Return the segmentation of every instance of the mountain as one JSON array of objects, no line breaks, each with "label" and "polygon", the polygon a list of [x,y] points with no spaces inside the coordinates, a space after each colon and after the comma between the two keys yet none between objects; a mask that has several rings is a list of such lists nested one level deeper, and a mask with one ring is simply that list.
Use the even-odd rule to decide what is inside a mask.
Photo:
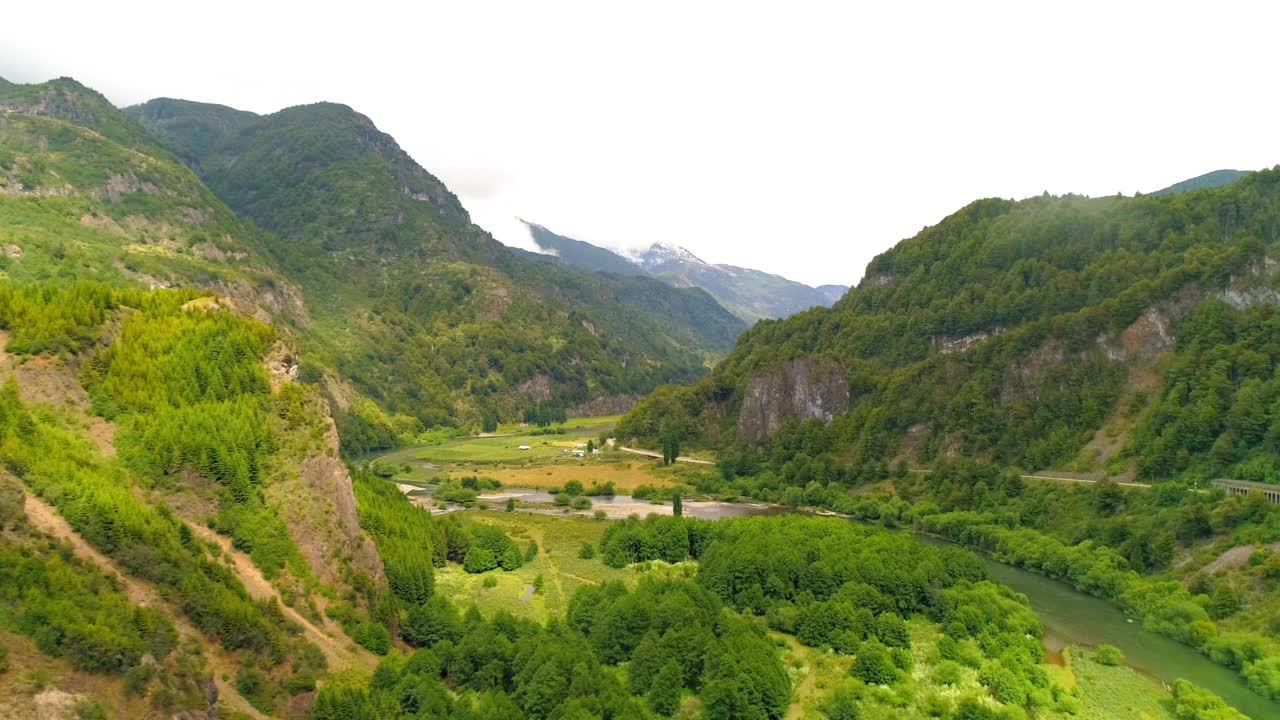
[{"label": "mountain", "polygon": [[[670,514],[616,521],[471,510],[432,515],[396,461],[346,464],[339,443],[365,448],[440,413],[457,424],[516,410],[559,415],[567,399],[679,377],[688,339],[728,343],[742,326],[701,289],[571,269],[553,259],[508,252],[472,224],[448,189],[350,108],[320,104],[267,117],[170,100],[125,116],[94,92],[68,79],[31,87],[0,82],[0,718],[599,718],[833,716],[1112,717],[1135,704],[1182,717],[1243,718],[1215,696],[1178,679],[1171,695],[1127,669],[1116,647],[1064,650],[1077,672],[1066,679],[1046,662],[1041,624],[1026,597],[999,584],[976,553],[869,526],[914,527],[1070,583],[1120,604],[1145,627],[1201,649],[1263,698],[1280,698],[1280,644],[1275,639],[1278,515],[1264,499],[1162,486],[1050,485],[985,461],[1013,458],[1042,404],[1064,425],[1124,407],[1100,436],[1143,438],[1121,462],[1167,459],[1186,477],[1221,466],[1266,475],[1276,443],[1277,295],[1273,264],[1280,171],[1255,174],[1229,187],[1124,203],[1051,199],[979,202],[878,259],[866,281],[835,305],[756,325],[716,373],[692,387],[661,389],[623,425],[668,443],[724,441],[720,466],[658,469],[650,498],[673,497]],[[905,418],[936,422],[979,460],[890,475],[875,444]],[[698,491],[831,507],[865,522],[803,514],[708,521],[678,516],[690,482]],[[441,498],[472,498],[494,478],[438,476]],[[831,659],[829,690],[802,671],[818,655]],[[928,426],[906,450],[903,459],[927,463]],[[575,480],[558,497],[592,507]],[[536,469],[593,470],[588,457]],[[1117,403],[1103,393],[1122,380],[1135,391]],[[598,459],[633,470],[617,448]],[[669,262],[696,262],[680,250],[662,250]]]},{"label": "mountain", "polygon": [[535,243],[542,249],[565,264],[585,270],[623,275],[645,275],[644,269],[620,255],[609,250],[595,246],[585,242],[557,234],[538,224],[525,222]]},{"label": "mountain", "polygon": [[1245,171],[1226,169],[1217,170],[1189,179],[1182,181],[1150,194],[1156,196],[1176,194],[1204,188],[1218,187],[1234,182],[1249,173]]},{"label": "mountain", "polygon": [[382,445],[414,425],[467,424],[487,414],[513,419],[537,406],[568,408],[591,401],[621,401],[661,383],[703,375],[706,362],[724,352],[744,326],[697,289],[678,289],[647,277],[612,277],[551,267],[510,251],[473,223],[455,196],[366,117],[345,106],[326,103],[289,108],[265,117],[204,103],[160,99],[127,109],[128,115],[194,168],[221,199],[263,229],[272,262],[299,290],[308,314],[295,323],[308,377],[323,378],[338,406],[344,441],[352,448]]},{"label": "mountain", "polygon": [[849,288],[831,284],[814,288],[766,272],[727,265],[713,265],[702,260],[686,249],[657,242],[644,250],[624,255],[585,242],[559,235],[540,225],[526,222],[535,243],[564,264],[586,270],[621,275],[651,275],[677,287],[702,288],[728,310],[748,324],[760,319],[782,317],[817,306],[829,306]]},{"label": "mountain", "polygon": [[1256,620],[1280,612],[1275,582],[1280,570],[1260,570],[1273,554],[1280,509],[1280,303],[1280,172],[1280,167],[1248,174],[1229,184],[1158,196],[1088,198],[1076,196],[978,200],[873,259],[859,285],[832,306],[755,324],[708,377],[692,385],[661,387],[624,416],[616,429],[618,441],[631,446],[717,452],[719,476],[700,480],[698,491],[800,507],[814,506],[869,522],[935,534],[1114,603],[1149,629],[1193,648],[1236,674],[1254,694],[1255,717],[1273,716],[1280,693],[1280,646],[1270,626]]},{"label": "mountain", "polygon": [[147,286],[201,285],[267,312],[283,316],[303,313],[296,289],[273,265],[267,254],[269,239],[261,229],[226,206],[190,169],[98,93],[64,77],[41,85],[0,84],[0,109],[6,122],[0,128],[0,214],[6,221],[0,228],[0,242],[5,248],[0,263],[5,278],[19,282],[54,278],[136,283]]},{"label": "mountain", "polygon": [[829,306],[839,300],[849,290],[849,286],[833,284],[823,284],[814,288],[827,302],[821,304]]},{"label": "mountain", "polygon": [[653,443],[665,429],[690,433],[686,440],[725,448],[767,446],[789,420],[826,422],[835,457],[856,467],[895,462],[928,465],[950,457],[974,457],[1033,470],[1099,472],[1153,479],[1175,476],[1202,480],[1219,475],[1258,480],[1280,480],[1280,449],[1262,428],[1280,426],[1280,412],[1270,401],[1280,390],[1270,371],[1278,358],[1266,335],[1280,317],[1274,259],[1280,244],[1280,170],[1249,173],[1234,183],[1174,195],[1100,198],[1043,196],[1016,202],[991,198],[973,203],[872,260],[861,283],[834,305],[753,326],[706,380],[688,388],[666,389],[649,398],[624,420],[621,430]]},{"label": "mountain", "polygon": [[684,248],[656,243],[635,255],[636,262],[650,273],[675,285],[700,287],[706,290],[731,312],[750,323],[760,319],[785,317],[813,307],[830,305],[833,301],[830,296],[835,291],[848,289],[842,286],[830,286],[824,291],[766,272],[724,264],[713,264],[705,262]]},{"label": "mountain", "polygon": [[[394,443],[428,425],[565,415],[574,403],[632,397],[663,382],[697,379],[712,355],[729,347],[744,325],[700,289],[680,289],[649,277],[610,278],[515,256],[473,224],[452,193],[363,117],[342,106],[322,104],[266,116],[168,99],[125,114],[93,90],[67,78],[36,85],[0,84],[0,586],[0,716],[33,717],[31,706],[56,701],[68,717],[307,716],[319,679],[331,672],[371,673],[406,614],[432,594],[433,563],[472,538],[470,525],[454,520],[435,523],[382,479],[353,478],[339,453]],[[55,678],[58,686],[32,701],[10,663],[35,677]]]}]

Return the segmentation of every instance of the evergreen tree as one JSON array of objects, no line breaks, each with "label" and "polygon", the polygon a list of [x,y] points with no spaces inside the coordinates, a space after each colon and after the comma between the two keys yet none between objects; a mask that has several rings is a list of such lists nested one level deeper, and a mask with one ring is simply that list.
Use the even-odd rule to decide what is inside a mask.
[{"label": "evergreen tree", "polygon": [[674,659],[668,659],[655,677],[647,694],[648,701],[654,711],[665,716],[670,716],[678,709],[683,688],[683,671],[679,663]]},{"label": "evergreen tree", "polygon": [[477,545],[472,547],[467,553],[463,565],[465,571],[469,573],[482,573],[496,568],[498,564],[493,552],[487,548]]}]

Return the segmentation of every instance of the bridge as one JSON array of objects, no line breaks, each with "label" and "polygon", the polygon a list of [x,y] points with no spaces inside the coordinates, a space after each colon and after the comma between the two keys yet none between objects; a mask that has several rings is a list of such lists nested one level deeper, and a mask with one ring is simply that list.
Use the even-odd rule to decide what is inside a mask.
[{"label": "bridge", "polygon": [[1280,505],[1280,485],[1276,485],[1264,483],[1218,478],[1211,481],[1213,486],[1224,489],[1229,496],[1245,495],[1245,496],[1257,494],[1262,496],[1269,502],[1276,505]]}]

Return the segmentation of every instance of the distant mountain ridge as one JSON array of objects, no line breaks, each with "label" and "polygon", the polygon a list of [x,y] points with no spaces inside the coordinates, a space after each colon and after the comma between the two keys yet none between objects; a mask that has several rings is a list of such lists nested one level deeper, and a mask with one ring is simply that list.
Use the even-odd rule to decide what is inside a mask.
[{"label": "distant mountain ridge", "polygon": [[544,252],[562,263],[584,270],[622,275],[646,275],[659,278],[674,286],[702,288],[731,313],[749,323],[762,319],[782,318],[817,306],[829,307],[849,290],[847,285],[824,285],[816,288],[767,272],[724,264],[709,264],[687,249],[679,246],[657,242],[642,250],[617,252],[558,234],[539,224],[524,221],[535,242]]},{"label": "distant mountain ridge", "polygon": [[1231,169],[1219,169],[1176,183],[1150,194],[1157,196],[1177,194],[1194,190],[1222,186],[1236,181],[1248,174],[1250,172]]}]

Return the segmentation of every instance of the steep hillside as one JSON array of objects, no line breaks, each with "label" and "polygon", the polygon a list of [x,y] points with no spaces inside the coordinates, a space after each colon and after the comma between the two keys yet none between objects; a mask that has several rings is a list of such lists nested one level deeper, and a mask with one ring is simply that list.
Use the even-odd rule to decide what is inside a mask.
[{"label": "steep hillside", "polygon": [[1261,427],[1273,427],[1271,370],[1280,358],[1266,341],[1278,298],[1273,258],[1280,235],[1280,171],[1263,171],[1226,186],[1169,196],[1128,198],[1039,197],[1022,201],[980,200],[874,259],[860,285],[832,307],[755,325],[707,380],[690,388],[663,389],[624,420],[622,431],[652,440],[666,430],[698,442],[731,446],[765,443],[790,421],[816,418],[831,424],[823,436],[835,459],[857,466],[898,460],[926,464],[957,455],[986,458],[1031,469],[1058,468],[1119,473],[1136,469],[1144,479],[1183,474],[1201,479],[1223,472],[1256,479],[1280,477],[1280,453]]},{"label": "steep hillside", "polygon": [[[17,537],[0,544],[12,556],[2,564],[19,574],[6,577],[0,628],[31,638],[44,654],[69,657],[71,669],[94,674],[91,696],[110,701],[120,716],[163,717],[184,710],[203,712],[217,705],[255,715],[284,707],[290,696],[309,690],[325,670],[370,669],[372,657],[354,646],[344,629],[321,613],[342,596],[367,613],[384,591],[382,560],[360,527],[350,478],[338,460],[326,405],[316,389],[293,382],[282,358],[292,354],[273,328],[236,312],[236,305],[196,291],[118,289],[101,282],[0,284],[0,491],[15,487],[29,525],[69,550]],[[62,684],[80,682],[56,665],[48,673]],[[150,707],[129,707],[130,699],[151,693]]]},{"label": "steep hillside", "polygon": [[770,273],[728,265],[707,263],[686,249],[657,243],[642,251],[627,256],[555,233],[540,225],[526,222],[534,241],[560,263],[585,270],[623,275],[648,275],[659,278],[676,287],[704,289],[725,308],[748,324],[763,318],[780,318],[817,306],[829,306],[847,291],[847,286],[829,285],[813,288]]},{"label": "steep hillside", "polygon": [[[271,255],[283,272],[301,288],[312,322],[297,325],[307,363],[302,370],[312,379],[337,371],[328,383],[339,406],[344,444],[353,449],[382,446],[415,425],[467,424],[489,414],[512,419],[535,406],[570,407],[592,399],[641,393],[661,382],[694,379],[705,372],[704,363],[729,348],[742,325],[701,291],[674,289],[649,278],[614,278],[557,268],[512,253],[473,223],[454,195],[363,116],[344,106],[323,103],[252,117],[217,106],[157,99],[128,112],[194,165],[219,197],[272,233]],[[343,382],[400,418],[391,418],[357,399],[349,403]]]},{"label": "steep hillside", "polygon": [[1244,171],[1225,169],[1221,169],[1188,179],[1151,193],[1157,196],[1175,194],[1199,189],[1222,186],[1234,182],[1249,173]]},{"label": "steep hillside", "polygon": [[1065,582],[1122,607],[1148,629],[1186,644],[1233,671],[1261,698],[1280,701],[1280,644],[1275,640],[1280,511],[1260,493],[1230,496],[1205,482],[1217,476],[1280,484],[1280,344],[1280,282],[1274,258],[1280,247],[1280,172],[1279,168],[1247,175],[1232,184],[1164,196],[977,201],[873,260],[862,283],[832,307],[755,325],[708,378],[693,386],[661,388],[621,420],[618,437],[651,446],[710,446],[720,450],[719,477],[701,483],[698,490],[799,506],[818,506],[891,527],[907,526],[988,552],[997,559]]},{"label": "steep hillside", "polygon": [[153,286],[200,285],[213,288],[259,307],[265,313],[294,316],[304,314],[295,289],[276,272],[264,254],[264,234],[217,199],[187,167],[150,139],[146,132],[94,92],[67,78],[40,85],[0,85],[0,230],[0,273],[9,280],[25,281],[52,277],[127,282]]}]

